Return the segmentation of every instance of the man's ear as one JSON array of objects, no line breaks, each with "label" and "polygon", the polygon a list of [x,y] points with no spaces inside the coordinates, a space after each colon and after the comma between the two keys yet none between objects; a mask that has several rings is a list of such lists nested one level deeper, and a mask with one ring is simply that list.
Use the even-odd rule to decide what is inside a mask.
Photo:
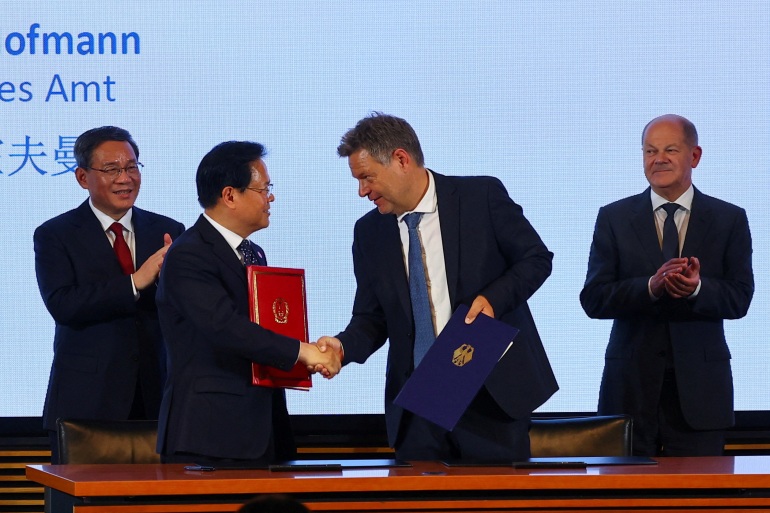
[{"label": "man's ear", "polygon": [[75,171],[75,176],[78,183],[83,189],[88,189],[87,176],[88,171],[81,167],[77,167]]},{"label": "man's ear", "polygon": [[412,159],[410,154],[406,150],[399,148],[392,153],[391,157],[391,161],[396,162],[402,169],[408,166]]},{"label": "man's ear", "polygon": [[220,196],[223,204],[229,208],[234,208],[235,198],[235,193],[236,189],[231,186],[227,186],[222,189]]},{"label": "man's ear", "polygon": [[699,163],[700,160],[702,155],[702,148],[699,146],[697,146],[692,149],[692,153],[691,168],[696,168]]}]

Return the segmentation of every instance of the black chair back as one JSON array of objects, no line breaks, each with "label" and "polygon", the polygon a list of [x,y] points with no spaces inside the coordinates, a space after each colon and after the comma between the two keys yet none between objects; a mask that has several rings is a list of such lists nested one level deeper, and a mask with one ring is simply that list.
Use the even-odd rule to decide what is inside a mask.
[{"label": "black chair back", "polygon": [[606,416],[581,417],[550,419],[533,419],[530,431],[531,457],[569,457],[592,456],[632,456],[632,417],[624,415]]},{"label": "black chair back", "polygon": [[60,464],[125,463],[160,463],[160,457],[156,452],[158,421],[130,420],[122,421],[57,419],[57,433],[59,444],[59,460]]}]

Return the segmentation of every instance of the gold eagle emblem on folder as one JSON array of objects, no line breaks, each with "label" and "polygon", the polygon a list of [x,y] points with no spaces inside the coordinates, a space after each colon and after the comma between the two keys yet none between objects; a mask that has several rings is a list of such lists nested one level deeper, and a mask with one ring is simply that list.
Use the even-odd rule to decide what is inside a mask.
[{"label": "gold eagle emblem on folder", "polygon": [[466,343],[467,344],[463,344],[454,351],[452,359],[452,363],[457,366],[461,367],[468,363],[472,360],[474,349],[471,345]]}]

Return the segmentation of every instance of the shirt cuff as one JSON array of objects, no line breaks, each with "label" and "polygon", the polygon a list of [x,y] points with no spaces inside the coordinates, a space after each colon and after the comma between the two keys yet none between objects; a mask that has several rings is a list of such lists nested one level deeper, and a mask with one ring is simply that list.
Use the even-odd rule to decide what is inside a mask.
[{"label": "shirt cuff", "polygon": [[135,285],[133,275],[130,275],[130,278],[133,292],[135,301],[139,299],[140,295],[140,294]]},{"label": "shirt cuff", "polygon": [[688,295],[688,299],[694,300],[698,295],[701,289],[702,282],[700,279],[699,282],[694,292],[689,296]]},{"label": "shirt cuff", "polygon": [[648,292],[649,296],[652,301],[656,301],[660,299],[660,298],[654,295],[651,288],[651,283],[653,276],[651,276],[648,281]]},{"label": "shirt cuff", "polygon": [[300,345],[298,346],[298,350],[297,357],[296,357],[294,365],[295,365],[300,362],[301,346],[302,342],[300,340]]}]

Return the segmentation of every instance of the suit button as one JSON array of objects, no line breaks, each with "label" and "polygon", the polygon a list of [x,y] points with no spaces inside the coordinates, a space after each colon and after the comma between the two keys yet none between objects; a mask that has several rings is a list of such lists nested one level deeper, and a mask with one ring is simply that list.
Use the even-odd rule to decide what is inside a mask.
[{"label": "suit button", "polygon": [[133,355],[132,357],[131,355],[131,359],[133,362],[137,362],[139,361],[139,357],[137,355]]},{"label": "suit button", "polygon": [[663,350],[658,353],[658,356],[663,357],[665,357],[667,354],[665,350]]}]

